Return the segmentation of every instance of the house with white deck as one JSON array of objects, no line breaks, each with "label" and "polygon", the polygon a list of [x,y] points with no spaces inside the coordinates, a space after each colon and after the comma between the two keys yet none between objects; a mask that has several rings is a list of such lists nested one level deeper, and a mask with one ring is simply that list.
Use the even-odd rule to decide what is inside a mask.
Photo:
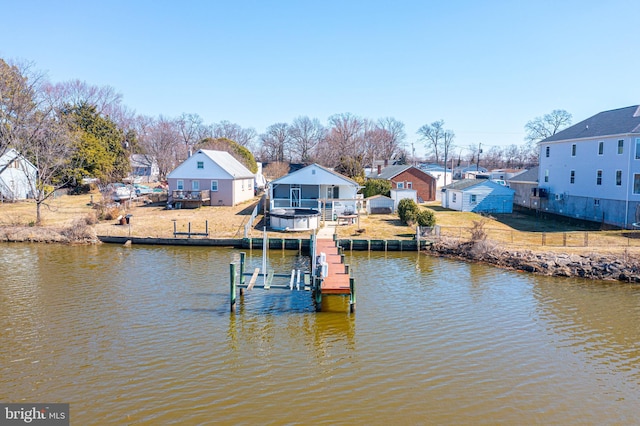
[{"label": "house with white deck", "polygon": [[270,210],[292,208],[299,208],[316,209],[324,214],[325,219],[329,220],[343,214],[357,213],[359,200],[356,195],[360,187],[358,183],[345,176],[316,164],[312,164],[303,168],[272,181],[268,184],[269,206]]},{"label": "house with white deck", "polygon": [[540,157],[539,166],[538,187],[533,190],[542,211],[580,219],[599,222],[628,229],[636,227],[640,224],[640,105],[601,112],[561,131],[539,142]]}]

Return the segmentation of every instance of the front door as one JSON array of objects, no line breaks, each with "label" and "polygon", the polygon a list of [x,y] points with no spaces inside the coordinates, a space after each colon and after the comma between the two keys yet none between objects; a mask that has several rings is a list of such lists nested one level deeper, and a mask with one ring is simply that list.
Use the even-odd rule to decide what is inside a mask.
[{"label": "front door", "polygon": [[300,188],[291,187],[291,192],[290,196],[291,206],[293,207],[299,207],[300,205]]}]

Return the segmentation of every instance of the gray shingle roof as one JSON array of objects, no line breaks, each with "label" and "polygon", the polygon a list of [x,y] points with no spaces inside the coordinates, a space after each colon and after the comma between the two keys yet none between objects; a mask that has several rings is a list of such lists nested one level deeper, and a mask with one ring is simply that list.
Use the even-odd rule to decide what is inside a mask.
[{"label": "gray shingle roof", "polygon": [[565,129],[545,139],[540,142],[547,142],[614,135],[633,133],[640,133],[640,106],[636,105],[623,108],[601,112],[591,117]]},{"label": "gray shingle roof", "polygon": [[411,165],[394,165],[383,168],[379,175],[375,170],[368,178],[377,179],[390,179],[396,176],[406,170],[412,167]]}]

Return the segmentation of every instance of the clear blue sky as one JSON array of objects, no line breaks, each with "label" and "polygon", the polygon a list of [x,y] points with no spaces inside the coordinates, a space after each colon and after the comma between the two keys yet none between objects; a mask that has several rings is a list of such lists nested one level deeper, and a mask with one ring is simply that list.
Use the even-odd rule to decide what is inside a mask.
[{"label": "clear blue sky", "polygon": [[37,69],[45,71],[53,83],[77,79],[99,86],[108,85],[123,95],[123,103],[141,115],[175,117],[183,113],[198,113],[207,124],[227,120],[261,132],[276,122],[290,122],[301,114],[326,122],[331,114],[349,112],[367,118],[393,117],[406,123],[407,149],[415,142],[417,155],[423,150],[415,131],[422,125],[441,119],[456,133],[455,145],[465,147],[482,143],[483,147],[523,143],[525,122],[558,108],[572,113],[575,123],[600,111],[640,104],[638,29],[639,0],[426,1],[265,1],[194,1],[0,0],[0,58],[32,61]]}]

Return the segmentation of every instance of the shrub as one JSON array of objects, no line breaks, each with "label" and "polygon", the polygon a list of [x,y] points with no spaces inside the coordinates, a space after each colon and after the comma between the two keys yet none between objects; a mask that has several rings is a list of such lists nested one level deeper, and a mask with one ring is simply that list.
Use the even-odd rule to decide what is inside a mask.
[{"label": "shrub", "polygon": [[369,179],[365,182],[365,186],[362,192],[365,198],[377,195],[389,196],[391,188],[391,182],[387,180],[383,179]]},{"label": "shrub", "polygon": [[417,213],[416,217],[416,221],[419,226],[424,227],[433,227],[436,222],[435,214],[433,210],[429,209],[420,209]]},{"label": "shrub", "polygon": [[419,213],[419,208],[415,201],[411,199],[406,198],[399,201],[397,209],[400,220],[408,225],[411,225],[416,222],[418,213]]}]

